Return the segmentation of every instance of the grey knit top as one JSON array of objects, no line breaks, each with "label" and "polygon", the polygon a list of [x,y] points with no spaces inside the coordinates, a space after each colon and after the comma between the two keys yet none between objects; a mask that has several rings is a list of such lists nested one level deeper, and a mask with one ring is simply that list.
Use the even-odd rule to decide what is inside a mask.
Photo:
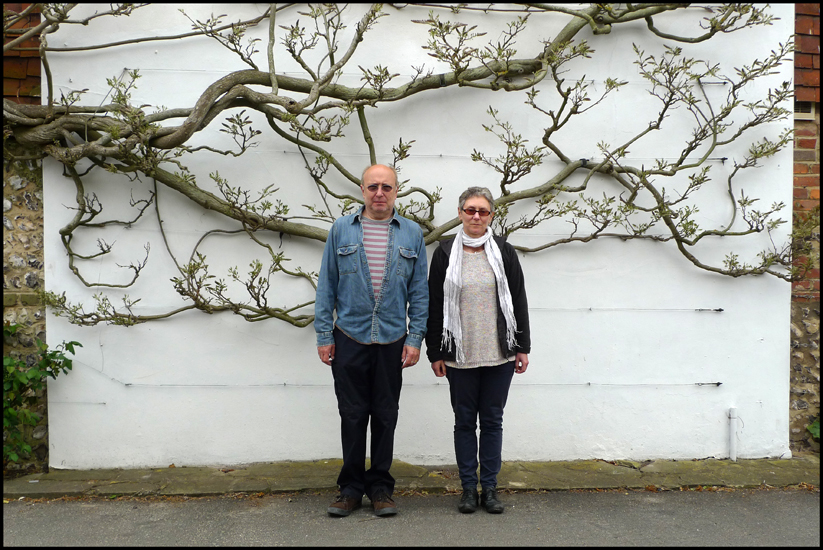
[{"label": "grey knit top", "polygon": [[466,363],[459,365],[453,361],[445,361],[446,366],[458,368],[474,368],[484,366],[496,366],[515,359],[515,357],[506,358],[501,350],[497,335],[496,319],[498,298],[494,273],[483,249],[476,253],[465,252],[462,256],[462,288],[460,296],[460,319],[463,338],[463,347],[466,357]]}]

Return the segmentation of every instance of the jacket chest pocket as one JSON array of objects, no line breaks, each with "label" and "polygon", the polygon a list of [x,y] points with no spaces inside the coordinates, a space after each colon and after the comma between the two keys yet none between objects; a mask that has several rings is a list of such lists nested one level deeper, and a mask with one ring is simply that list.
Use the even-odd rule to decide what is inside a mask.
[{"label": "jacket chest pocket", "polygon": [[417,252],[411,249],[405,248],[401,246],[399,250],[397,274],[406,279],[411,277],[417,257]]},{"label": "jacket chest pocket", "polygon": [[357,264],[358,254],[356,254],[358,247],[357,245],[348,245],[337,248],[338,271],[340,275],[351,273],[357,273]]}]

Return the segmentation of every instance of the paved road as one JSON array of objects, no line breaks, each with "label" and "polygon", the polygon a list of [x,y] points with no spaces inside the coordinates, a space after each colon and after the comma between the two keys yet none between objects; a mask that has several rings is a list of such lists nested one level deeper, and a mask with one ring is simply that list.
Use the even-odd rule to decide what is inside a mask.
[{"label": "paved road", "polygon": [[153,497],[110,500],[98,497],[75,500],[23,500],[4,503],[3,546],[71,545],[160,546],[190,545],[391,546],[493,546],[544,545],[607,546],[635,545],[698,546],[820,546],[820,504],[819,491],[774,489],[707,492],[665,492],[627,491],[587,492],[520,492],[501,495],[507,510],[501,515],[490,515],[481,510],[469,516],[456,512],[456,494],[402,494],[396,497],[400,513],[392,518],[376,518],[366,500],[365,506],[346,518],[329,518],[324,511],[334,494],[326,492],[258,496],[226,496],[194,499]]}]

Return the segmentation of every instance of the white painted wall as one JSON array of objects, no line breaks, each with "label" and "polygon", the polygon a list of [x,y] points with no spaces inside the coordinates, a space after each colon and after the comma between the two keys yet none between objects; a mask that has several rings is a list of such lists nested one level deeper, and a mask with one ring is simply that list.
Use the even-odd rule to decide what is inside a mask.
[{"label": "white painted wall", "polygon": [[[670,244],[603,240],[553,249],[521,258],[529,293],[533,346],[528,373],[515,378],[505,416],[504,460],[635,459],[725,457],[729,456],[728,409],[736,406],[742,422],[738,446],[739,458],[790,456],[788,432],[790,287],[770,277],[731,279],[696,269]],[[49,385],[50,465],[56,468],[85,468],[231,464],[340,457],[339,426],[331,373],[316,357],[314,328],[299,329],[275,320],[252,324],[230,314],[208,315],[197,312],[133,327],[77,327],[49,316],[48,343],[72,339],[82,342],[71,373]],[[470,184],[499,189],[493,171],[469,160],[473,148],[496,157],[502,146],[479,125],[492,122],[484,112],[490,103],[536,146],[544,121],[517,95],[450,89],[367,110],[380,161],[389,163],[397,139],[416,140],[412,158],[402,163],[402,176],[427,189],[444,188],[438,223],[453,218],[458,194]],[[133,103],[190,107],[209,82],[243,67],[238,59],[203,37],[185,42],[155,42],[76,54],[49,55],[57,93],[88,87],[83,103],[107,103],[106,77],[120,76],[124,67],[142,72]],[[562,135],[565,150],[580,158],[597,156],[596,142],[618,143],[645,126],[658,109],[633,67],[632,41],[659,57],[665,42],[649,36],[642,21],[601,38],[582,32],[596,51],[592,60],[570,65],[569,78],[586,73],[596,94],[607,75],[630,83]],[[426,360],[406,371],[395,449],[396,458],[419,464],[453,464],[452,417],[446,380],[434,378]],[[263,135],[259,146],[237,161],[202,152],[184,160],[203,188],[213,187],[207,175],[217,169],[234,184],[257,190],[273,183],[295,210],[318,199],[295,148],[275,137],[262,118],[251,113]],[[130,230],[114,230],[115,253],[100,261],[84,262],[80,269],[90,281],[125,282],[130,273],[115,266],[142,259],[144,243],[152,244],[148,268],[127,292],[106,291],[115,304],[122,294],[143,298],[134,311],[141,314],[159,313],[184,305],[168,280],[176,274],[158,231],[153,209]],[[388,14],[367,37],[349,67],[383,65],[406,76],[419,64],[443,71],[419,46],[426,40],[426,28],[408,21],[426,17],[426,9],[387,9]],[[44,162],[47,288],[93,307],[92,294],[70,274],[57,230],[71,220],[74,188],[55,162]],[[141,35],[185,33],[190,25],[173,5],[156,5],[126,18],[95,20],[86,28],[65,26],[48,40],[54,46],[90,44]],[[724,36],[683,49],[730,67],[762,57],[792,33],[793,6],[772,6],[780,20],[770,27]],[[160,187],[159,206],[175,256],[183,263],[202,234],[213,227],[237,228]],[[787,149],[737,182],[766,205],[779,200],[791,205],[791,149]],[[97,193],[110,217],[127,217],[130,189],[136,198],[147,197],[152,185],[98,173],[87,178],[86,191]],[[243,269],[263,251],[242,238],[216,236],[205,242],[211,273],[226,278],[229,265]],[[630,157],[642,162],[678,153],[691,127],[673,125],[631,148]],[[712,163],[716,190],[702,193],[700,221],[718,226],[729,216],[723,186],[731,163]],[[698,247],[704,258],[719,262],[732,249],[746,260],[767,244],[763,236],[745,240],[714,240]],[[333,150],[352,172],[359,173],[369,160],[356,124]],[[535,55],[538,39],[552,37],[569,19],[557,15],[534,20],[520,43],[522,56]],[[322,244],[285,237],[281,245],[294,264],[317,272]],[[230,21],[255,16],[265,4],[184,6],[194,18],[231,11]],[[309,286],[286,281],[274,301],[294,305],[314,298]],[[562,222],[511,239],[527,246],[562,234]],[[215,124],[192,141],[230,148],[231,144]],[[459,20],[499,30],[507,18],[464,13]],[[561,165],[551,157],[523,183],[531,186],[552,176]],[[74,241],[77,253],[93,253],[99,234],[82,230]],[[299,70],[282,49],[277,51],[277,70],[297,75]],[[540,98],[549,109],[557,100],[547,80]],[[660,19],[661,28],[683,30],[682,18]],[[349,13],[350,29],[366,8],[354,4]],[[356,85],[360,74],[347,68],[340,81]],[[769,85],[792,78],[788,63]],[[278,24],[292,21],[297,7],[278,16]],[[745,150],[745,144],[725,152],[731,157]],[[252,32],[265,40],[266,23]],[[775,137],[786,123],[765,129]]]}]

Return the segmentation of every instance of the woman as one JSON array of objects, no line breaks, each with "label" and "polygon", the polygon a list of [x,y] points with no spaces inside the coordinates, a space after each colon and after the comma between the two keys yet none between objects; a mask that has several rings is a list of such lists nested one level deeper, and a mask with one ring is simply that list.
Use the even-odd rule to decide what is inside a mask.
[{"label": "woman", "polygon": [[429,313],[426,339],[428,356],[436,377],[448,377],[452,407],[455,415],[454,441],[456,457],[463,491],[458,508],[461,513],[472,513],[478,508],[478,445],[476,431],[478,415],[480,420],[479,454],[481,495],[480,504],[488,513],[503,513],[503,507],[497,496],[497,478],[501,465],[503,412],[513,374],[526,372],[530,342],[528,310],[523,274],[514,248],[501,237],[494,237],[489,226],[494,214],[493,198],[488,188],[470,187],[459,198],[458,216],[463,225],[455,237],[441,242],[433,254],[429,278]]}]

